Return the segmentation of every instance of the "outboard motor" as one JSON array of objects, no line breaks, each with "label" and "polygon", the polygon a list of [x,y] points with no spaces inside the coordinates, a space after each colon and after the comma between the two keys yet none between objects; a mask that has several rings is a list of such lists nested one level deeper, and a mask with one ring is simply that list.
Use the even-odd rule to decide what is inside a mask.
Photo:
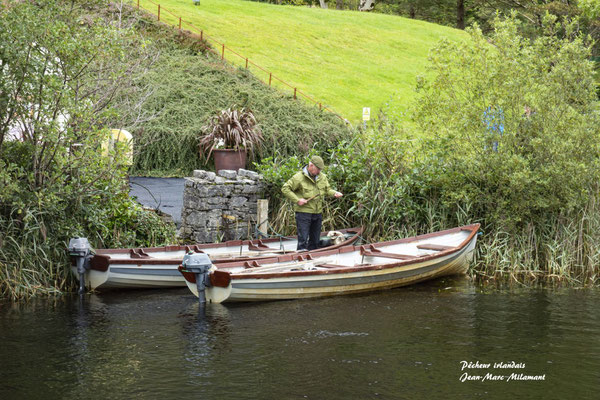
[{"label": "outboard motor", "polygon": [[211,287],[209,272],[213,264],[207,254],[203,253],[191,253],[184,256],[182,263],[183,268],[188,271],[195,274],[198,293],[199,303],[206,303],[205,288],[207,287]]},{"label": "outboard motor", "polygon": [[82,294],[85,293],[85,275],[86,271],[90,269],[90,261],[93,256],[89,242],[86,238],[81,238],[78,237],[70,239],[68,249],[69,255],[75,258],[80,285],[78,294]]}]

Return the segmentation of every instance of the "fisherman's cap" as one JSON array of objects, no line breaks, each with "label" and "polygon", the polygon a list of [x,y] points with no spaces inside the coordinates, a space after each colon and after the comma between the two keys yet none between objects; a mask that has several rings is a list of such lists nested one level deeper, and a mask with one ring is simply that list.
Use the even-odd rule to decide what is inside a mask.
[{"label": "fisherman's cap", "polygon": [[324,169],[325,167],[325,165],[323,159],[319,156],[316,155],[312,157],[310,161],[314,165],[320,170]]}]

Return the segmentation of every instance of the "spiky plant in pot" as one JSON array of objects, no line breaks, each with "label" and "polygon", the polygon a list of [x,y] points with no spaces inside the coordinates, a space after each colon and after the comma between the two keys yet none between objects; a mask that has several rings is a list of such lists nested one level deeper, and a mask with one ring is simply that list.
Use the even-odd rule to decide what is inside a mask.
[{"label": "spiky plant in pot", "polygon": [[255,152],[259,149],[263,141],[262,132],[252,111],[246,108],[236,109],[235,106],[222,110],[210,120],[208,124],[202,127],[203,135],[199,143],[201,154],[207,159],[214,153],[215,165],[215,170],[228,169],[236,170],[245,167],[248,152],[252,158]]}]

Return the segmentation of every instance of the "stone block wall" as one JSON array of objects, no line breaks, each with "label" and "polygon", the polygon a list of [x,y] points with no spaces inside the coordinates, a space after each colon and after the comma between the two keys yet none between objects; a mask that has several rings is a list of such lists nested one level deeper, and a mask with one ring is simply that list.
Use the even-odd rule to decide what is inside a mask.
[{"label": "stone block wall", "polygon": [[257,200],[263,197],[265,186],[260,175],[252,171],[242,169],[238,171],[222,170],[217,173],[200,170],[194,171],[194,176],[185,179],[185,184],[183,202],[181,235],[184,240],[197,243],[209,243],[219,241],[245,239],[253,238],[256,223],[257,205]]}]

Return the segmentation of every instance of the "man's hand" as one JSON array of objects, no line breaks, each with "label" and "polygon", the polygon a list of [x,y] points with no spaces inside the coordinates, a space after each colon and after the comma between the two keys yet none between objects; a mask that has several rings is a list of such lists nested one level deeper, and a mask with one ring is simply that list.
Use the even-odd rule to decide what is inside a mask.
[{"label": "man's hand", "polygon": [[306,205],[305,204],[309,201],[303,198],[300,198],[297,203],[300,206]]},{"label": "man's hand", "polygon": [[336,192],[334,195],[335,198],[339,198],[343,196],[344,195],[340,192]]}]

